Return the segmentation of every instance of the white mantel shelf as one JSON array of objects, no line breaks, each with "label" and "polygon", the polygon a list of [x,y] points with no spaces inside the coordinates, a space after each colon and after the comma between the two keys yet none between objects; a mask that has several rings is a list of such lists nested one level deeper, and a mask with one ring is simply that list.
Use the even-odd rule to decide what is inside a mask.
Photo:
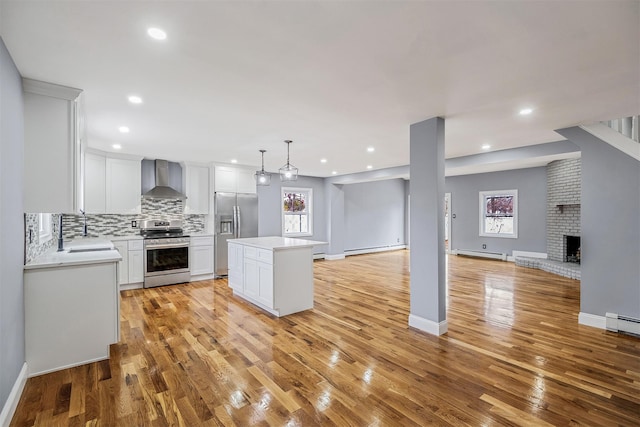
[{"label": "white mantel shelf", "polygon": [[313,308],[313,246],[326,244],[327,242],[272,236],[268,237],[233,239],[228,241],[229,265],[228,283],[233,290],[234,294],[279,317],[288,315]]}]

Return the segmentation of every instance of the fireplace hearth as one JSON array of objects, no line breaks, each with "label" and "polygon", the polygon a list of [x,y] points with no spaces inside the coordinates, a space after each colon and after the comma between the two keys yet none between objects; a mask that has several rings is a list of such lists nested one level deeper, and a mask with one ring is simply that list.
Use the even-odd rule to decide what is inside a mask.
[{"label": "fireplace hearth", "polygon": [[580,236],[574,236],[564,235],[564,262],[576,263],[580,264],[581,260],[581,249]]}]

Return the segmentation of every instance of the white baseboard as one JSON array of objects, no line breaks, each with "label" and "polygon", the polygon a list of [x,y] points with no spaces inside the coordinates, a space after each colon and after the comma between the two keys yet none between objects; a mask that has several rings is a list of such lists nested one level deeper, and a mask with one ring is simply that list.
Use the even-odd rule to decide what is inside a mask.
[{"label": "white baseboard", "polygon": [[606,329],[606,317],[602,316],[594,315],[589,313],[579,312],[578,322],[579,324],[593,327],[601,329]]},{"label": "white baseboard", "polygon": [[547,259],[548,257],[547,253],[535,252],[525,251],[521,251],[513,250],[512,253],[513,257],[522,256],[526,257],[535,258]]},{"label": "white baseboard", "polygon": [[191,282],[207,280],[214,279],[216,275],[212,274],[205,274],[201,275],[191,276],[190,281]]},{"label": "white baseboard", "polygon": [[[351,250],[346,251],[342,254],[336,254],[332,255],[326,254],[322,254],[322,257],[327,260],[339,260],[343,259],[347,256],[366,254],[407,249],[407,245],[397,245],[393,246],[389,246],[370,248]],[[319,254],[314,255],[314,259],[320,258]]]},{"label": "white baseboard", "polygon": [[525,257],[533,258],[546,259],[548,258],[548,254],[539,252],[522,251],[512,250],[512,255],[507,258],[508,261],[514,262],[516,257],[520,256]]},{"label": "white baseboard", "polygon": [[313,254],[313,258],[314,260],[321,259],[325,259],[326,257],[324,253],[316,253],[318,254]]},{"label": "white baseboard", "polygon": [[344,252],[346,256],[366,254],[382,252],[399,250],[406,249],[406,245],[395,245],[393,246],[389,246],[370,248],[359,249],[355,250],[350,250]]},{"label": "white baseboard", "polygon": [[122,284],[120,286],[120,291],[138,289],[142,289],[143,287],[143,282],[138,282],[140,283],[136,283]]},{"label": "white baseboard", "polygon": [[26,362],[25,362],[13,386],[5,404],[0,413],[0,427],[8,427],[11,422],[26,383],[28,368]]},{"label": "white baseboard", "polygon": [[409,326],[420,330],[436,336],[442,335],[446,333],[448,329],[447,319],[439,323],[418,316],[411,314],[409,316]]}]

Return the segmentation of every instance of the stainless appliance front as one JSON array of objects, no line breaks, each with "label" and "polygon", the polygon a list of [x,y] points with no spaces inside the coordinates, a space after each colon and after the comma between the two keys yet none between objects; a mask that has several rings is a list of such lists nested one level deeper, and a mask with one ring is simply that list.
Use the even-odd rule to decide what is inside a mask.
[{"label": "stainless appliance front", "polygon": [[189,246],[190,241],[189,237],[175,237],[171,238],[155,238],[145,239],[144,244],[144,263],[145,269],[144,288],[188,282],[190,279]]},{"label": "stainless appliance front", "polygon": [[215,267],[214,272],[217,277],[228,275],[228,246],[227,242],[229,239],[253,237],[258,237],[258,200],[257,195],[252,194],[234,193],[222,193],[216,192],[215,197],[214,211],[215,221],[215,256],[214,261]]}]

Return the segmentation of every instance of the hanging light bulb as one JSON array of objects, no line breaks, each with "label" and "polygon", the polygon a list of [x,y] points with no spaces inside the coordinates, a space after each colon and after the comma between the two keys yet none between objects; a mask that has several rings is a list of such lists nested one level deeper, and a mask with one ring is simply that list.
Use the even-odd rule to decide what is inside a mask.
[{"label": "hanging light bulb", "polygon": [[298,168],[290,164],[289,159],[289,147],[292,142],[291,140],[286,140],[284,141],[287,145],[287,163],[279,169],[280,177],[281,181],[293,181],[297,180],[298,174]]},{"label": "hanging light bulb", "polygon": [[264,167],[264,153],[267,151],[262,149],[258,151],[260,151],[262,156],[262,167],[260,171],[256,171],[255,176],[256,181],[256,185],[261,186],[270,186],[271,174],[267,172],[265,172]]}]

